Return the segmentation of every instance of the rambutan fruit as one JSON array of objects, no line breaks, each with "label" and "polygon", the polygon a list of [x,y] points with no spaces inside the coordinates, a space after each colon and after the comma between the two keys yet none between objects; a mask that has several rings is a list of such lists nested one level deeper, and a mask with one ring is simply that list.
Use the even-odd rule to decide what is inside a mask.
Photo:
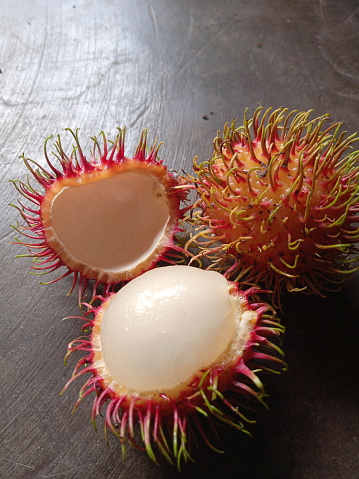
[{"label": "rambutan fruit", "polygon": [[211,434],[215,429],[205,426],[206,421],[212,426],[222,422],[246,432],[245,423],[252,421],[246,417],[246,408],[253,407],[252,401],[264,403],[264,388],[259,376],[265,372],[280,372],[285,366],[277,340],[283,330],[271,306],[258,301],[256,288],[240,291],[237,283],[230,283],[219,273],[188,266],[176,265],[152,269],[126,284],[116,293],[110,293],[97,308],[92,304],[83,317],[85,321],[84,330],[91,329],[89,337],[82,337],[70,343],[67,356],[76,351],[86,351],[86,355],[78,361],[72,376],[65,388],[76,379],[89,372],[90,376],[82,387],[75,408],[88,394],[95,393],[92,411],[93,424],[103,409],[105,436],[111,431],[119,438],[124,454],[126,441],[137,448],[145,449],[152,460],[156,462],[159,455],[180,467],[181,463],[192,459],[190,445],[202,437],[209,446],[215,448]]},{"label": "rambutan fruit", "polygon": [[264,112],[259,107],[250,120],[244,113],[244,124],[238,128],[235,121],[225,125],[223,135],[215,138],[213,157],[201,164],[194,160],[194,175],[189,177],[200,198],[186,220],[191,224],[186,249],[195,252],[195,259],[206,257],[212,261],[209,267],[225,274],[230,279],[249,284],[261,284],[273,291],[275,302],[279,302],[280,292],[284,289],[324,295],[326,291],[338,289],[340,284],[350,275],[358,270],[359,212],[359,151],[352,151],[352,144],[359,139],[356,135],[346,136],[346,132],[341,132],[341,124],[328,124],[328,115],[310,120],[310,112],[290,112],[286,109],[268,110]]},{"label": "rambutan fruit", "polygon": [[[114,143],[108,141],[103,131],[101,142],[94,136],[90,160],[86,159],[79,142],[78,133],[69,130],[75,142],[70,157],[65,153],[58,135],[53,154],[61,168],[53,166],[47,151],[48,138],[45,143],[44,154],[49,170],[45,169],[37,162],[22,156],[24,162],[38,186],[33,188],[31,182],[13,181],[17,191],[30,202],[30,206],[20,203],[16,206],[25,224],[15,226],[16,230],[25,236],[29,241],[16,240],[29,249],[29,256],[34,258],[33,270],[39,274],[51,272],[63,266],[68,270],[55,281],[73,273],[72,291],[78,279],[80,298],[90,279],[94,280],[94,292],[98,284],[105,284],[105,292],[113,285],[133,278],[156,265],[174,245],[173,237],[178,230],[178,220],[181,216],[180,202],[185,199],[186,194],[176,174],[168,169],[158,157],[159,144],[156,139],[151,148],[147,149],[147,130],[143,131],[133,157],[127,158],[124,151],[125,129],[120,129]],[[112,148],[108,148],[108,143],[112,143]]]}]

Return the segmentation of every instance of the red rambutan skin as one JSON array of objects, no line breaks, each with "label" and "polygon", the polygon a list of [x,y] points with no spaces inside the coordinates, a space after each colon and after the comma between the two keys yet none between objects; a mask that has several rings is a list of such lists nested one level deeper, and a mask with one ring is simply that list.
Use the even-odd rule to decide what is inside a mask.
[{"label": "red rambutan skin", "polygon": [[[85,158],[78,137],[78,131],[67,129],[72,135],[75,141],[71,155],[67,155],[63,149],[60,136],[58,135],[53,155],[57,158],[60,167],[55,167],[48,154],[47,145],[50,138],[45,141],[44,156],[49,169],[47,170],[34,161],[22,155],[23,161],[38,185],[32,186],[31,182],[13,181],[15,188],[28,202],[24,205],[20,200],[16,206],[24,222],[13,227],[29,240],[17,240],[16,243],[27,247],[29,253],[21,256],[31,257],[35,260],[31,269],[37,274],[44,274],[53,272],[64,266],[67,270],[54,280],[43,284],[52,283],[69,275],[73,275],[73,281],[69,294],[73,291],[74,287],[79,283],[79,298],[82,298],[90,280],[94,280],[92,290],[92,297],[96,294],[97,285],[104,285],[105,291],[110,291],[116,284],[129,280],[145,271],[154,267],[161,261],[174,262],[171,258],[166,256],[166,252],[175,254],[178,249],[174,243],[173,237],[179,230],[178,221],[186,210],[180,208],[181,201],[186,200],[186,186],[176,173],[168,170],[158,156],[158,151],[161,145],[156,140],[148,152],[147,143],[147,129],[142,133],[133,158],[125,157],[125,129],[118,129],[119,132],[114,143],[110,142],[101,131],[102,145],[96,137],[92,138],[93,146],[90,159]],[[125,172],[137,172],[152,176],[161,184],[166,192],[170,215],[164,237],[149,259],[132,270],[115,273],[108,273],[80,263],[68,253],[54,236],[51,223],[51,202],[63,188],[80,184],[87,184]],[[110,149],[108,143],[112,144]]]},{"label": "red rambutan skin", "polygon": [[312,120],[308,119],[311,112],[288,113],[286,109],[263,112],[257,108],[252,119],[247,119],[245,113],[243,126],[237,128],[235,120],[229,125],[225,125],[223,137],[218,136],[214,141],[214,153],[211,160],[199,164],[195,158],[194,165],[195,176],[189,177],[197,191],[199,199],[187,220],[190,224],[190,239],[185,247],[199,249],[196,259],[206,256],[212,260],[211,268],[221,271],[229,278],[247,283],[263,284],[272,289],[277,300],[283,287],[289,290],[323,294],[323,291],[334,289],[358,269],[359,213],[359,151],[352,152],[352,144],[359,139],[354,135],[345,138],[345,132],[340,132],[340,124],[324,125],[328,120],[328,115]]},{"label": "red rambutan skin", "polygon": [[[82,330],[90,333],[88,338],[81,337],[70,343],[65,360],[75,351],[85,351],[86,355],[78,361],[71,378],[66,385],[63,392],[67,389],[72,382],[86,374],[90,375],[80,390],[79,396],[74,408],[75,411],[86,396],[95,394],[92,409],[92,423],[96,428],[96,418],[101,415],[104,417],[104,433],[107,441],[109,430],[120,439],[124,457],[126,441],[139,449],[145,449],[152,460],[156,463],[158,454],[180,469],[182,463],[192,459],[191,452],[191,442],[196,443],[200,436],[210,448],[218,451],[209,437],[203,421],[208,421],[213,429],[220,422],[228,424],[249,435],[245,425],[256,421],[247,418],[247,407],[253,408],[252,400],[266,407],[265,399],[266,395],[260,376],[266,373],[279,373],[287,368],[283,360],[283,353],[278,345],[278,339],[284,330],[270,305],[259,300],[257,294],[263,292],[256,288],[251,288],[245,291],[238,291],[238,284],[232,283],[232,294],[240,295],[246,310],[255,311],[258,316],[243,353],[229,365],[201,371],[201,375],[194,376],[175,398],[159,392],[143,396],[139,393],[115,390],[108,384],[97,369],[98,359],[98,348],[96,339],[103,315],[113,295],[109,294],[106,298],[100,297],[102,303],[98,308],[86,303],[88,310],[81,319],[86,320]],[[140,440],[135,433],[137,424],[139,428]]]}]

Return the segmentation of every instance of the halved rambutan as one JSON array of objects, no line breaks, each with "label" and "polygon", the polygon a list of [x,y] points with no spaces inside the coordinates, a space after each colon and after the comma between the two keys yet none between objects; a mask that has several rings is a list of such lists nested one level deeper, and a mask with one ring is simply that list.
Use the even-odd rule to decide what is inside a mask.
[{"label": "halved rambutan", "polygon": [[157,156],[160,145],[157,141],[147,150],[147,130],[143,131],[133,158],[126,157],[124,151],[125,129],[120,129],[110,151],[105,134],[101,132],[102,142],[94,137],[90,160],[86,159],[79,142],[78,133],[69,130],[75,142],[70,157],[65,153],[59,135],[56,142],[54,155],[59,162],[60,170],[52,163],[47,152],[48,138],[45,143],[44,152],[49,171],[45,169],[36,162],[23,156],[23,161],[40,188],[33,187],[30,182],[14,181],[15,189],[35,206],[20,203],[17,207],[25,223],[14,228],[31,241],[16,241],[29,249],[29,255],[36,261],[31,268],[40,274],[54,271],[63,266],[68,270],[56,280],[73,273],[74,277],[71,292],[79,278],[80,296],[91,278],[95,287],[102,282],[107,288],[122,281],[127,281],[156,265],[164,256],[165,252],[174,246],[173,237],[178,229],[178,220],[181,216],[180,202],[184,199],[185,193],[176,174],[169,170]]},{"label": "halved rambutan", "polygon": [[187,249],[196,248],[196,258],[209,257],[212,261],[210,268],[216,269],[235,281],[260,284],[272,289],[277,300],[281,289],[323,294],[327,290],[336,289],[349,275],[358,270],[359,212],[359,151],[352,152],[352,144],[359,139],[355,134],[347,137],[340,124],[328,124],[328,115],[310,120],[310,112],[290,113],[285,109],[263,111],[259,108],[249,120],[245,112],[243,126],[237,127],[235,121],[225,125],[223,136],[215,137],[213,158],[201,164],[194,160],[194,174],[190,179],[197,191],[199,199],[187,219],[191,225]]},{"label": "halved rambutan", "polygon": [[[285,366],[276,340],[283,330],[271,306],[258,301],[256,288],[239,292],[237,283],[229,283],[221,274],[188,266],[168,266],[151,270],[129,282],[117,293],[111,293],[98,308],[91,306],[84,318],[89,322],[83,327],[92,331],[88,338],[81,337],[69,344],[68,355],[76,351],[86,351],[86,356],[79,360],[72,377],[64,389],[74,380],[89,372],[90,376],[82,387],[75,408],[88,394],[95,393],[92,411],[93,424],[106,405],[104,415],[105,435],[109,429],[120,439],[124,451],[126,441],[138,448],[143,448],[155,462],[158,453],[179,467],[181,462],[191,459],[191,445],[195,436],[202,437],[209,446],[214,447],[203,421],[208,421],[212,426],[217,422],[223,422],[246,432],[244,423],[251,422],[244,414],[244,408],[254,399],[264,404],[264,387],[259,377],[262,372],[280,372]],[[88,321],[87,316],[93,314],[94,318]]]}]

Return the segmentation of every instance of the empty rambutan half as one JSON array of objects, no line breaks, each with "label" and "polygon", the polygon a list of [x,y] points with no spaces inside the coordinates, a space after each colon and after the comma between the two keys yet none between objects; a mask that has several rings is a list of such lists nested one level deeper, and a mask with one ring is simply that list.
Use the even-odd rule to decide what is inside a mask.
[{"label": "empty rambutan half", "polygon": [[359,151],[353,151],[352,144],[359,139],[355,134],[348,136],[341,129],[341,124],[329,124],[327,115],[310,120],[310,112],[289,112],[282,108],[263,112],[259,107],[250,120],[244,113],[244,124],[238,128],[235,121],[225,125],[223,135],[215,138],[213,158],[201,164],[194,160],[194,174],[190,179],[197,191],[199,199],[187,219],[190,224],[188,249],[194,251],[197,259],[208,256],[212,261],[210,267],[224,273],[228,278],[245,283],[263,284],[274,292],[277,301],[282,289],[324,294],[328,290],[335,290],[351,274],[358,270],[359,212]]},{"label": "empty rambutan half", "polygon": [[48,138],[45,143],[44,154],[48,169],[43,168],[40,164],[23,156],[23,161],[38,185],[33,186],[31,182],[13,181],[17,191],[29,201],[26,205],[21,202],[16,206],[25,223],[14,227],[29,240],[16,242],[27,246],[30,256],[34,258],[33,270],[40,274],[54,271],[63,266],[67,269],[56,280],[73,273],[72,291],[78,279],[80,295],[85,290],[89,280],[94,279],[94,288],[102,283],[107,289],[116,284],[133,278],[156,265],[170,248],[175,248],[173,238],[178,229],[178,220],[181,216],[180,202],[184,199],[185,193],[176,174],[168,170],[158,156],[159,144],[156,140],[151,148],[147,148],[147,130],[143,131],[133,157],[129,158],[124,155],[125,129],[119,129],[115,142],[110,142],[102,132],[101,139],[92,138],[93,146],[89,161],[84,155],[76,132],[69,130],[75,143],[70,155],[66,155],[59,135],[55,144],[54,158],[59,167],[52,162],[47,151]]},{"label": "empty rambutan half", "polygon": [[278,340],[283,329],[271,306],[258,300],[256,287],[240,292],[237,283],[230,283],[219,273],[188,266],[167,266],[151,270],[129,282],[116,293],[110,293],[98,307],[91,306],[83,318],[87,321],[83,330],[91,329],[89,337],[81,337],[69,344],[68,355],[76,351],[86,351],[85,356],[78,361],[72,377],[65,388],[77,378],[90,374],[82,387],[75,408],[88,394],[95,393],[92,411],[93,424],[98,415],[103,415],[106,438],[109,430],[119,438],[124,452],[126,441],[137,448],[145,449],[152,460],[156,461],[159,455],[180,467],[181,463],[192,459],[190,446],[201,438],[211,447],[215,447],[211,434],[216,423],[226,423],[244,432],[249,407],[253,407],[252,401],[264,404],[265,392],[259,375],[266,372],[280,372],[285,366]]}]

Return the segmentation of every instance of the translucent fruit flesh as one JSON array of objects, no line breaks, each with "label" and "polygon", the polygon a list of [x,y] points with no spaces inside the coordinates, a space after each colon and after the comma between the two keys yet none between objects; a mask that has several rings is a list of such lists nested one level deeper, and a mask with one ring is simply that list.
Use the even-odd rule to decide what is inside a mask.
[{"label": "translucent fruit flesh", "polygon": [[230,294],[228,283],[220,274],[186,266],[175,266],[152,270],[135,279],[125,286],[113,297],[96,323],[93,336],[95,347],[95,362],[107,385],[122,394],[129,390],[139,394],[155,394],[163,393],[174,398],[187,388],[193,377],[200,376],[202,371],[214,366],[230,365],[238,353],[237,349],[244,347],[257,316],[255,312],[244,311],[240,296]]}]

